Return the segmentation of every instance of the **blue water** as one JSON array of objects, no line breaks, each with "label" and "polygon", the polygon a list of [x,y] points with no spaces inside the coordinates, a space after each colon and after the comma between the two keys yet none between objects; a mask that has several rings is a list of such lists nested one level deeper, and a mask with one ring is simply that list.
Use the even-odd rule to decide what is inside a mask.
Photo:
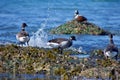
[{"label": "blue water", "polygon": [[[41,47],[45,46],[44,44],[44,40],[45,42],[48,40],[52,38],[62,37],[69,38],[70,35],[55,35],[49,34],[49,30],[62,24],[68,21],[73,19],[74,10],[78,9],[81,15],[83,15],[88,18],[88,21],[93,23],[99,26],[104,29],[116,34],[114,38],[115,43],[119,48],[120,46],[120,42],[119,44],[120,38],[120,0],[73,0],[75,1],[71,0],[0,0],[0,44],[12,43],[16,43],[17,41],[15,36],[18,31],[19,33],[22,22],[26,22],[28,25],[27,30],[31,36],[32,37],[31,44],[31,45],[35,46],[34,45],[33,43],[37,43],[35,45],[44,45]],[[108,36],[102,36],[82,35],[74,35],[77,37],[77,41],[75,43],[74,41],[73,47],[78,48],[81,46],[84,50],[103,49],[108,43]],[[38,36],[40,35],[38,35],[36,36],[38,37],[32,36],[37,34],[37,30],[38,32],[41,28],[45,35],[45,38],[44,35]],[[42,36],[42,40],[41,37],[41,36]]]}]

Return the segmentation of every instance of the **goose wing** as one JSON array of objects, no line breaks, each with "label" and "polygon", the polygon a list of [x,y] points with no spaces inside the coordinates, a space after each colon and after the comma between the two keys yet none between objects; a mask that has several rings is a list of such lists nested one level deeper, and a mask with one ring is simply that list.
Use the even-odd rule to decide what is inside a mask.
[{"label": "goose wing", "polygon": [[109,44],[105,50],[105,52],[108,51],[113,51],[118,52],[118,49],[114,44],[110,44],[110,46]]},{"label": "goose wing", "polygon": [[59,43],[59,44],[64,41],[68,41],[68,39],[62,38],[57,38],[55,39],[50,40],[47,42]]},{"label": "goose wing", "polygon": [[29,34],[27,32],[23,31],[19,32],[17,35],[18,37],[29,36]]}]

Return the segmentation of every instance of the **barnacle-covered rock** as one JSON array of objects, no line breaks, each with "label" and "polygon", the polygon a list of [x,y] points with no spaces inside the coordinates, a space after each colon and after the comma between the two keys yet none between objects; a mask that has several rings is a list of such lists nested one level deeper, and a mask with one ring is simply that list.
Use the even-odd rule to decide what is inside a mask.
[{"label": "barnacle-covered rock", "polygon": [[[69,51],[64,51],[65,54],[63,55],[59,54],[59,50],[57,49],[48,49],[44,48],[30,47],[22,47],[14,45],[3,45],[5,46],[0,46],[0,72],[8,72],[13,73],[13,72],[21,74],[23,73],[27,73],[31,74],[40,73],[51,74],[51,73],[51,69],[53,73],[52,74],[56,74],[57,76],[57,74],[61,75],[66,73],[66,71],[71,69],[71,66],[69,66],[70,64],[74,65],[72,64],[79,61],[75,60],[73,60],[75,59],[71,57],[67,54],[71,54],[73,52]],[[60,72],[59,70],[60,68]]]},{"label": "barnacle-covered rock", "polygon": [[[105,78],[103,77],[108,77],[113,66],[116,69],[119,74],[120,74],[120,62],[113,59],[106,59],[102,57],[104,56],[102,50],[95,50],[89,54],[92,55],[88,58],[78,58],[74,56],[71,56],[71,54],[75,53],[75,54],[77,53],[70,50],[64,50],[63,53],[65,54],[59,54],[59,50],[57,49],[38,48],[36,47],[22,47],[14,45],[6,45],[4,46],[0,46],[0,73],[9,73],[7,72],[14,74],[12,73],[21,74],[41,74],[56,76],[60,76],[63,77],[62,80],[69,80],[72,78],[70,77],[79,76],[92,77],[96,77],[96,78],[100,76],[100,77]],[[77,54],[79,54],[78,52]]]},{"label": "barnacle-covered rock", "polygon": [[69,21],[64,24],[61,25],[51,30],[50,33],[55,34],[86,34],[99,35],[106,35],[110,33],[110,32],[104,30],[98,26],[92,23],[88,22],[78,22],[75,20],[71,20],[73,21]]}]

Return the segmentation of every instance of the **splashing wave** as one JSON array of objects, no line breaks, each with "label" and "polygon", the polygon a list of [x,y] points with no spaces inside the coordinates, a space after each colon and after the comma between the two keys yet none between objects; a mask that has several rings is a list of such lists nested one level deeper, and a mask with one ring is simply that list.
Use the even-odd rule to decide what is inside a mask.
[{"label": "splashing wave", "polygon": [[33,36],[31,36],[29,43],[30,46],[37,47],[42,47],[46,48],[47,47],[46,43],[47,43],[48,36],[46,32],[45,32],[43,28],[40,28],[37,32],[33,33]]}]

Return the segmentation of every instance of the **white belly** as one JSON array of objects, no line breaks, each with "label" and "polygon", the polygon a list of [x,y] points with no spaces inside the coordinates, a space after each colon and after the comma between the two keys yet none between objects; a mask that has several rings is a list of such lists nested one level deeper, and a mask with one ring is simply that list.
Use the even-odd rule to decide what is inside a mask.
[{"label": "white belly", "polygon": [[111,57],[111,58],[116,56],[117,54],[117,52],[113,52],[107,51],[106,53],[105,51],[105,56]]},{"label": "white belly", "polygon": [[16,38],[21,42],[27,42],[31,39],[27,36],[26,37],[22,37]]},{"label": "white belly", "polygon": [[56,43],[48,42],[47,45],[53,48],[57,48],[60,47],[60,44]]},{"label": "white belly", "polygon": [[67,47],[68,41],[64,41],[60,43],[60,46],[64,48],[67,48],[68,46]]},{"label": "white belly", "polygon": [[61,44],[50,42],[48,42],[47,45],[52,47],[53,48],[59,48],[59,47],[63,48],[67,48],[68,46],[68,41],[64,41],[60,43]]},{"label": "white belly", "polygon": [[74,19],[75,18],[76,20],[79,16],[80,15],[75,15]]}]

